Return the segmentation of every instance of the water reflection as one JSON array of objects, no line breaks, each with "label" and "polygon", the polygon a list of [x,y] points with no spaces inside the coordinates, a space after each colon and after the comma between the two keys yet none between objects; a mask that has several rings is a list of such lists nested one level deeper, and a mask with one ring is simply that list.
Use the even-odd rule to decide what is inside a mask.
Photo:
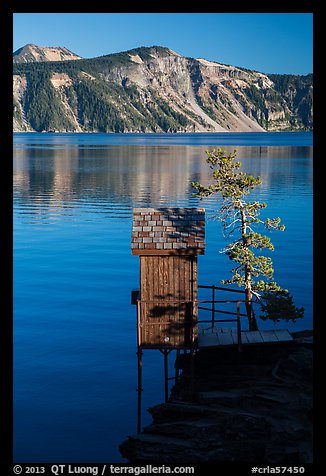
[{"label": "water reflection", "polygon": [[[209,179],[210,171],[205,161],[205,147],[178,146],[108,146],[100,149],[76,147],[66,149],[48,148],[16,148],[14,155],[14,194],[21,206],[28,203],[34,209],[42,206],[43,210],[55,209],[64,212],[77,206],[96,207],[98,212],[112,210],[112,204],[131,207],[135,204],[143,205],[149,204],[153,206],[172,203],[188,205],[193,202],[191,182],[197,180],[206,184]],[[283,182],[288,189],[312,183],[312,159],[312,147],[258,146],[239,146],[237,157],[243,162],[243,169],[262,177],[262,188],[272,193],[273,189],[278,189]],[[233,152],[233,147],[226,146],[227,152]]]}]

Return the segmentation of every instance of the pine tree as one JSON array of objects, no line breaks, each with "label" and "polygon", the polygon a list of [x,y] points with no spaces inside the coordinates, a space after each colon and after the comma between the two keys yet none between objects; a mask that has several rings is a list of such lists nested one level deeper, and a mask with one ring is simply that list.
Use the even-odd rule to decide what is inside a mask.
[{"label": "pine tree", "polygon": [[246,310],[249,322],[249,330],[257,330],[257,325],[252,304],[254,295],[261,302],[263,314],[262,318],[277,321],[281,319],[294,320],[303,316],[303,308],[296,308],[292,297],[287,290],[281,288],[273,278],[274,270],[271,258],[260,254],[263,249],[273,251],[274,247],[269,237],[256,232],[257,227],[261,226],[270,231],[275,230],[284,231],[285,227],[281,222],[280,218],[268,218],[264,220],[260,219],[261,210],[267,207],[266,203],[246,200],[246,196],[254,189],[261,184],[261,178],[250,175],[240,170],[241,162],[235,160],[237,151],[228,155],[223,149],[220,148],[205,152],[208,156],[206,160],[212,171],[213,182],[206,187],[198,182],[192,182],[192,187],[197,191],[196,195],[202,198],[215,194],[220,194],[222,198],[222,204],[218,216],[223,225],[224,233],[227,238],[236,235],[235,239],[224,248],[223,252],[237,265],[231,269],[232,278],[220,281],[226,285],[235,284],[245,289]]}]

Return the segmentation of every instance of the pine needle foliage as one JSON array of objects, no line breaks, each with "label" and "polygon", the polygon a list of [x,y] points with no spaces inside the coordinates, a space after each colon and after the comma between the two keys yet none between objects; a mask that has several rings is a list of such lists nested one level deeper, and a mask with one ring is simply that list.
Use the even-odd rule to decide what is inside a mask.
[{"label": "pine needle foliage", "polygon": [[218,213],[218,218],[222,222],[224,235],[228,239],[232,236],[233,240],[222,250],[235,265],[231,270],[232,275],[230,279],[225,279],[220,282],[225,285],[236,285],[244,288],[246,295],[246,307],[249,323],[249,329],[254,330],[258,328],[252,305],[254,295],[261,304],[262,313],[261,318],[276,321],[283,319],[288,320],[295,320],[302,317],[305,310],[296,308],[293,302],[293,298],[289,292],[278,285],[274,279],[274,270],[271,257],[262,255],[263,250],[274,251],[274,246],[269,237],[258,232],[258,227],[270,231],[275,230],[282,231],[286,230],[280,218],[271,218],[261,219],[260,215],[262,210],[266,208],[267,204],[256,200],[252,201],[246,199],[250,192],[261,184],[261,177],[255,177],[240,170],[242,163],[236,160],[237,150],[227,155],[225,150],[220,148],[206,151],[207,156],[206,160],[212,172],[212,182],[208,185],[204,185],[198,182],[192,182],[192,186],[196,191],[195,195],[204,198],[218,193],[222,199],[222,203]]}]

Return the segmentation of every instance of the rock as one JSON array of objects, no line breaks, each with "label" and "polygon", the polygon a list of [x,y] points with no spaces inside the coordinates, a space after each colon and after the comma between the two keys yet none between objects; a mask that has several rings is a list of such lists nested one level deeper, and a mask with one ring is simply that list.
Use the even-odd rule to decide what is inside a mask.
[{"label": "rock", "polygon": [[302,340],[303,336],[298,336],[293,343],[247,347],[243,353],[239,354],[233,349],[200,350],[195,356],[194,391],[191,397],[190,367],[183,355],[181,364],[183,369],[182,376],[172,390],[169,403],[157,405],[149,409],[153,420],[152,424],[145,427],[141,434],[128,437],[120,446],[120,453],[132,463],[153,462],[164,464],[219,462],[245,462],[257,465],[266,464],[298,465],[312,462],[312,344]]}]

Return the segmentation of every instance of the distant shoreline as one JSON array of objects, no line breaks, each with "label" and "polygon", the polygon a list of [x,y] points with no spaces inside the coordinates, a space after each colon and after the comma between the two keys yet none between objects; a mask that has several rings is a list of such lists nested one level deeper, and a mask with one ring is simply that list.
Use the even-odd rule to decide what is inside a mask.
[{"label": "distant shoreline", "polygon": [[86,131],[78,132],[56,131],[44,131],[40,132],[36,131],[13,131],[13,134],[54,134],[52,135],[61,134],[90,134],[113,135],[158,135],[162,136],[173,135],[173,136],[178,135],[221,135],[225,134],[229,135],[236,134],[262,134],[260,135],[269,134],[279,134],[292,133],[296,134],[301,133],[313,133],[313,130],[306,131],[306,130],[288,130],[283,131],[239,131],[240,132],[233,131],[217,131],[211,132],[207,131],[183,132],[104,132]]}]

